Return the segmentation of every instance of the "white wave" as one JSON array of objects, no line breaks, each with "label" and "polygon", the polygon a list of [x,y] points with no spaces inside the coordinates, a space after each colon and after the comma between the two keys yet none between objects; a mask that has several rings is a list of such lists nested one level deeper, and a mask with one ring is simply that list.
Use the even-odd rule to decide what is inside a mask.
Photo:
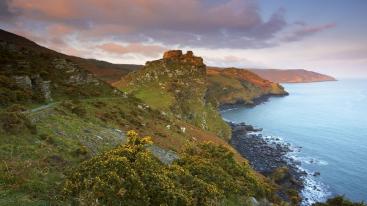
[{"label": "white wave", "polygon": [[309,171],[306,171],[308,175],[304,177],[304,188],[301,193],[303,200],[301,204],[301,206],[309,206],[317,202],[324,202],[331,194],[328,187],[320,181],[318,181],[315,177],[311,176]]},{"label": "white wave", "polygon": [[317,158],[300,156],[301,148],[285,142],[281,137],[266,135],[268,136],[263,136],[264,140],[265,140],[269,143],[274,143],[281,144],[285,145],[290,148],[292,152],[286,153],[285,159],[291,163],[289,164],[295,164],[298,170],[308,174],[303,177],[304,187],[302,191],[301,190],[301,195],[303,199],[301,205],[302,206],[311,206],[313,203],[325,201],[331,194],[329,191],[329,187],[323,183],[316,177],[314,175],[315,172],[308,171],[308,170],[302,167],[302,163],[305,164],[314,164],[322,166],[328,164],[328,162]]},{"label": "white wave", "polygon": [[315,165],[324,166],[328,165],[328,162],[327,161],[312,157],[304,157],[295,155],[295,156],[292,157],[294,158],[298,161],[309,165]]}]

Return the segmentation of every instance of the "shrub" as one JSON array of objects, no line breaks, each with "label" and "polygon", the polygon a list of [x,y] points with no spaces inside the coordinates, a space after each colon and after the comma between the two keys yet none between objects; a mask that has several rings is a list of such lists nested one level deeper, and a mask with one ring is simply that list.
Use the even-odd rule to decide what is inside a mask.
[{"label": "shrub", "polygon": [[56,143],[53,137],[47,134],[42,134],[38,136],[40,137],[39,138],[47,143],[51,145],[55,145]]},{"label": "shrub", "polygon": [[233,153],[227,149],[210,143],[201,145],[197,147],[188,147],[184,152],[181,159],[171,165],[166,165],[161,162],[146,149],[147,145],[152,143],[149,137],[139,137],[135,130],[127,133],[128,139],[127,143],[83,163],[73,172],[69,175],[63,186],[63,196],[76,204],[95,205],[218,205],[226,198],[240,196],[254,196],[261,197],[267,194],[266,185],[253,174],[248,166],[239,164],[234,160]]},{"label": "shrub", "polygon": [[80,104],[80,101],[65,101],[61,103],[62,106],[73,113],[79,116],[80,117],[84,117],[87,113],[86,109]]},{"label": "shrub", "polygon": [[83,146],[85,145],[80,145],[74,152],[75,156],[86,156],[88,155],[88,151],[87,147]]},{"label": "shrub", "polygon": [[37,129],[35,125],[30,122],[29,120],[22,112],[18,111],[12,112],[12,109],[19,109],[11,107],[9,111],[4,112],[0,115],[0,119],[2,124],[1,126],[5,132],[9,133],[14,134],[20,133],[25,131],[29,131],[33,134],[37,134]]}]

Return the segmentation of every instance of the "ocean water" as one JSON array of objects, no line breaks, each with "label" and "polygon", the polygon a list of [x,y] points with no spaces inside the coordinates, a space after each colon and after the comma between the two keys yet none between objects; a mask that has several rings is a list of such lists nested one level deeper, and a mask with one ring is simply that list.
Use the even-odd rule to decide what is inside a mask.
[{"label": "ocean water", "polygon": [[[310,174],[305,180],[307,185],[302,194],[307,200],[303,205],[308,205],[315,201],[321,201],[333,195],[339,194],[344,195],[355,201],[367,201],[367,80],[342,80],[334,82],[328,82],[297,84],[282,84],[291,95],[284,97],[275,97],[264,103],[253,108],[242,107],[222,112],[223,119],[235,122],[245,122],[263,129],[263,137],[279,137],[285,142],[291,144],[297,150],[289,155],[301,163],[300,167]],[[313,176],[314,172],[320,172],[320,176]]]}]

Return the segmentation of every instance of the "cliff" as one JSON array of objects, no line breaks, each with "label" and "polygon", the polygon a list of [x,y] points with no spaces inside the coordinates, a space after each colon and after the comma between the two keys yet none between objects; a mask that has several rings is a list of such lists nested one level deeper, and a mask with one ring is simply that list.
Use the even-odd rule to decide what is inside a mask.
[{"label": "cliff", "polygon": [[251,105],[256,103],[259,99],[264,98],[271,96],[283,96],[288,94],[281,85],[262,78],[254,73],[250,71],[244,69],[228,68],[223,69],[221,68],[210,67],[207,71],[208,79],[208,86],[207,97],[213,104],[221,106],[237,104],[244,104]]},{"label": "cliff", "polygon": [[228,139],[230,135],[229,127],[224,123],[214,107],[206,101],[207,81],[206,67],[202,58],[194,56],[190,50],[185,55],[179,50],[174,50],[164,53],[163,58],[158,60],[147,62],[143,68],[137,71],[130,73],[119,82],[112,84],[116,87],[137,97],[152,107],[175,115],[178,119],[183,119],[205,130],[213,132],[222,137]]},{"label": "cliff", "polygon": [[249,70],[253,72],[265,79],[267,79],[274,82],[283,83],[305,83],[314,82],[331,81],[335,81],[337,80],[333,77],[311,71],[300,69],[289,70],[273,69],[251,69]]}]

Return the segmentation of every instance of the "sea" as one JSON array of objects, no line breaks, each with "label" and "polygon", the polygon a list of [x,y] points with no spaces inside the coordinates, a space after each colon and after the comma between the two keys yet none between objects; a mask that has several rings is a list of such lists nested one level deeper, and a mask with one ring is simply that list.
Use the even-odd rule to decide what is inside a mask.
[{"label": "sea", "polygon": [[354,201],[367,201],[367,80],[343,80],[326,82],[287,84],[282,84],[291,95],[284,97],[272,97],[268,101],[254,107],[240,107],[228,110],[222,111],[222,116],[226,120],[238,123],[243,122],[263,129],[262,134],[263,138],[278,138],[286,144],[290,144],[294,151],[287,155],[299,164],[298,168],[308,173],[304,180],[305,184],[302,194],[304,200],[302,204],[306,206],[318,201],[324,201],[328,198],[337,195],[343,195]]}]

